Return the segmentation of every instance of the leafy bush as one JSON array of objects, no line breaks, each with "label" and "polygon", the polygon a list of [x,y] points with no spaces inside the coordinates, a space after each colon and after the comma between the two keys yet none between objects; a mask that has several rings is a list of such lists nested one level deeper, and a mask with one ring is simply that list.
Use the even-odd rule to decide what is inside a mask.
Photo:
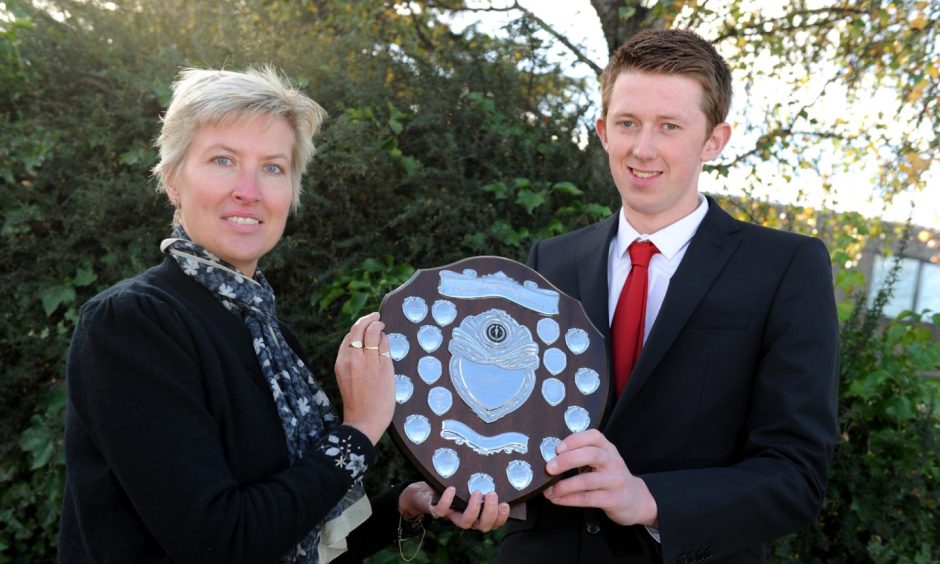
[{"label": "leafy bush", "polygon": [[5,457],[0,468],[0,545],[0,564],[29,561],[33,557],[38,557],[55,549],[64,484],[65,466],[62,421],[65,403],[64,388],[59,387],[37,407],[37,413],[31,418],[29,427],[20,436],[15,452]]}]

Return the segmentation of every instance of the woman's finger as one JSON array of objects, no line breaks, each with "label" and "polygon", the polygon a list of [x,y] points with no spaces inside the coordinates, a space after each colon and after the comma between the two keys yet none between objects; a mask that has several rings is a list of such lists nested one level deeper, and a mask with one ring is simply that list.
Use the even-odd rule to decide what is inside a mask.
[{"label": "woman's finger", "polygon": [[389,340],[387,335],[383,332],[381,335],[379,347],[379,352],[380,356],[384,357],[391,361],[390,344]]},{"label": "woman's finger", "polygon": [[467,529],[471,528],[477,520],[483,504],[483,495],[477,491],[472,494],[465,510],[461,513],[451,510],[451,521],[460,528]]},{"label": "woman's finger", "polygon": [[365,329],[362,340],[364,350],[372,351],[372,353],[377,355],[380,352],[379,347],[381,340],[382,332],[386,324],[378,320],[374,320],[369,323]]},{"label": "woman's finger", "polygon": [[451,506],[456,494],[456,488],[452,486],[445,489],[437,503],[431,505],[429,514],[435,519],[447,516],[451,513]]},{"label": "woman's finger", "polygon": [[[345,344],[353,346],[353,348],[360,348],[363,343],[366,330],[370,324],[379,319],[379,315],[376,311],[360,318],[352,325],[348,334],[348,340]],[[357,342],[360,346],[356,346]]]},{"label": "woman's finger", "polygon": [[485,495],[483,507],[475,525],[475,528],[482,532],[487,532],[492,529],[495,524],[498,514],[499,503],[497,494],[493,491]]}]

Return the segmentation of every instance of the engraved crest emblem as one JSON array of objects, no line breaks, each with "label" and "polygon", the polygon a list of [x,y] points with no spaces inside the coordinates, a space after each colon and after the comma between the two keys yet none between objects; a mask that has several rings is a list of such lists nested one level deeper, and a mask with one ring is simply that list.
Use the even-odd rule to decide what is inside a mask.
[{"label": "engraved crest emblem", "polygon": [[453,332],[448,348],[451,354],[450,375],[456,392],[484,422],[490,423],[515,410],[528,399],[535,387],[535,371],[539,365],[538,346],[533,339],[529,329],[521,325],[506,312],[498,309],[493,309],[476,316],[467,316]]}]

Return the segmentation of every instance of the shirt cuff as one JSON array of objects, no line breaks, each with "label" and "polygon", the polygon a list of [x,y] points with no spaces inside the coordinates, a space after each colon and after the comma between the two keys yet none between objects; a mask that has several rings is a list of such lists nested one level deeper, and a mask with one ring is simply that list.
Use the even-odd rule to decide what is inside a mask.
[{"label": "shirt cuff", "polygon": [[661,544],[661,535],[659,530],[645,525],[647,531],[656,542]]}]

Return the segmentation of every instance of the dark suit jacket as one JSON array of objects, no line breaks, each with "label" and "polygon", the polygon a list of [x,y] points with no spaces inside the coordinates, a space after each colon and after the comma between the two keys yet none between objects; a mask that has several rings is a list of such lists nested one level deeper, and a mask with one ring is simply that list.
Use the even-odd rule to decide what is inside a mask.
[{"label": "dark suit jacket", "polygon": [[[817,516],[826,488],[827,469],[837,437],[838,331],[829,255],[820,240],[736,221],[709,199],[709,210],[672,279],[660,311],[622,396],[610,403],[600,430],[619,450],[631,472],[644,478],[657,503],[663,544],[654,543],[645,528],[616,526],[601,510],[557,507],[539,496],[528,503],[528,520],[510,525],[496,561],[505,563],[546,562],[747,562],[764,561],[764,542],[799,528]],[[528,262],[562,291],[581,300],[592,322],[609,337],[607,271],[609,244],[617,229],[617,215],[589,227],[535,244]]]}]

